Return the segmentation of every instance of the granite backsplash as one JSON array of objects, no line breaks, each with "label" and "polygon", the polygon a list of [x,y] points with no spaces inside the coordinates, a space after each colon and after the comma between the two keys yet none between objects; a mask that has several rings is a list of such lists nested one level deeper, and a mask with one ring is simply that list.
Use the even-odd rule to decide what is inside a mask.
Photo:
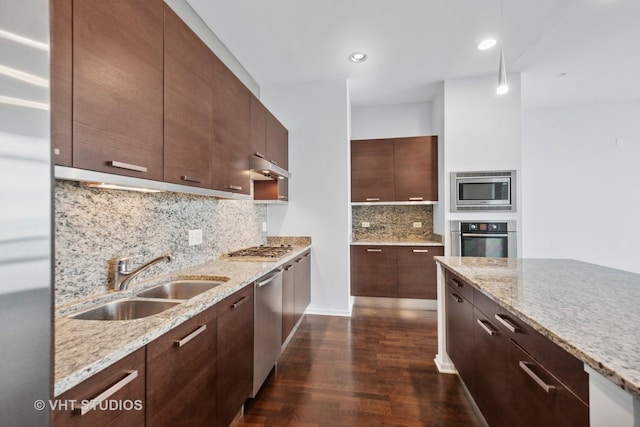
[{"label": "granite backsplash", "polygon": [[[441,237],[433,234],[433,205],[354,205],[352,209],[352,241],[411,242],[440,241]],[[363,222],[367,222],[371,225],[367,227],[361,226]],[[414,223],[421,223],[422,227],[413,227]]]},{"label": "granite backsplash", "polygon": [[[93,189],[68,181],[55,181],[55,304],[60,305],[82,298],[103,293],[108,290],[109,261],[120,256],[139,256],[140,264],[166,252],[172,252],[173,262],[158,264],[139,276],[137,281],[205,262],[233,250],[266,243],[266,233],[262,231],[262,223],[267,221],[267,205],[255,204],[251,201],[219,200],[207,197],[175,193],[157,193],[153,194],[115,190]],[[188,246],[188,230],[202,229],[203,243],[195,246]],[[139,265],[135,260],[131,266]]]}]

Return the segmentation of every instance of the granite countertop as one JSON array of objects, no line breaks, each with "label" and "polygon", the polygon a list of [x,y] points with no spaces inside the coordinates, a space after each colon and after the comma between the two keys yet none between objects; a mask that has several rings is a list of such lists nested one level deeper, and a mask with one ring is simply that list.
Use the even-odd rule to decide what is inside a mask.
[{"label": "granite countertop", "polygon": [[[130,290],[123,292],[114,292],[57,308],[55,322],[55,355],[54,396],[58,396],[83,381],[203,311],[267,273],[296,257],[311,247],[310,242],[307,246],[294,245],[291,253],[275,262],[260,262],[238,261],[221,258],[213,261],[158,277],[139,285],[133,284]],[[212,289],[156,315],[140,319],[125,321],[101,321],[72,319],[67,316],[107,301],[130,297],[143,290],[169,280],[180,279],[196,279],[215,280],[221,277],[229,277],[228,281]]]},{"label": "granite countertop", "polygon": [[586,364],[635,397],[640,399],[640,275],[574,260],[552,259],[530,259],[435,257],[436,261],[459,275],[489,297]]},{"label": "granite countertop", "polygon": [[352,241],[350,245],[365,245],[388,246],[444,246],[444,243],[435,241],[377,241],[359,240],[357,241]]}]

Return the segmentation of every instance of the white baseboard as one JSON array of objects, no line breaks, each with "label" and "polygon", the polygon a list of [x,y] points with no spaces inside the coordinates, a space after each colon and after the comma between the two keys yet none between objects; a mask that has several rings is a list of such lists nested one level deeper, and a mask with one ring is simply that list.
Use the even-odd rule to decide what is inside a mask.
[{"label": "white baseboard", "polygon": [[333,316],[344,317],[351,317],[351,310],[341,310],[321,309],[307,308],[304,314],[315,315]]}]

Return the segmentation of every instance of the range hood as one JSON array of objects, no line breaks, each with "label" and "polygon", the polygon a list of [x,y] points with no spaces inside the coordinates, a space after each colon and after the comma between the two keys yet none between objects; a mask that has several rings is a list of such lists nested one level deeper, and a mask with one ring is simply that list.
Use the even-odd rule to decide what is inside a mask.
[{"label": "range hood", "polygon": [[291,179],[291,173],[266,159],[253,154],[250,161],[250,167],[252,174],[252,179],[256,180],[277,179]]}]

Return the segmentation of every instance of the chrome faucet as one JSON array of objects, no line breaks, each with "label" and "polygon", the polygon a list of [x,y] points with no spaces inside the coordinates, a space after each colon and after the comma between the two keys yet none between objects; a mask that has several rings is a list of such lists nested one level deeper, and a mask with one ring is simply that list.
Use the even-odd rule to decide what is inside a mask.
[{"label": "chrome faucet", "polygon": [[171,262],[173,258],[170,253],[166,253],[153,259],[137,268],[132,271],[128,271],[128,261],[136,257],[122,257],[116,258],[114,262],[115,264],[113,280],[114,280],[114,289],[117,291],[122,291],[127,290],[130,283],[133,279],[143,271],[152,266],[163,261]]}]

